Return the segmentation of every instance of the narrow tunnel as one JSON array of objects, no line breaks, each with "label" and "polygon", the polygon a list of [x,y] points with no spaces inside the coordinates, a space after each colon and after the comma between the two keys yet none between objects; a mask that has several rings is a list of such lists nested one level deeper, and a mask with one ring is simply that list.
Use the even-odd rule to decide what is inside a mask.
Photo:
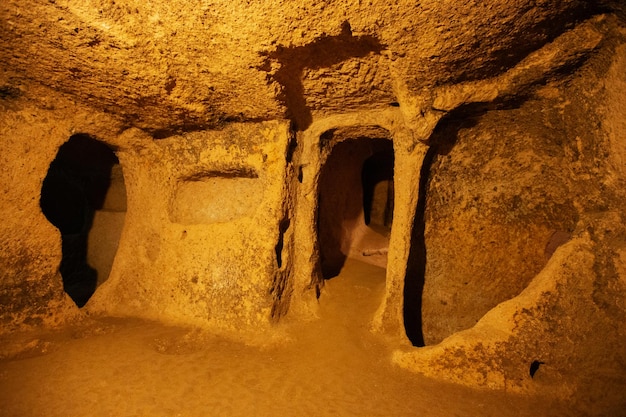
[{"label": "narrow tunnel", "polygon": [[62,257],[59,269],[62,277],[64,290],[79,307],[83,307],[96,290],[97,286],[108,278],[117,249],[126,211],[126,194],[124,180],[118,159],[112,149],[105,144],[87,135],[78,134],[73,136],[59,148],[57,155],[50,165],[42,186],[40,204],[43,213],[52,224],[59,229],[62,239]]},{"label": "narrow tunnel", "polygon": [[329,279],[338,275],[348,257],[385,268],[386,264],[389,234],[393,216],[393,142],[388,139],[357,138],[341,141],[334,146],[321,170],[319,188],[318,225],[318,239],[320,250],[320,263],[323,279]]}]

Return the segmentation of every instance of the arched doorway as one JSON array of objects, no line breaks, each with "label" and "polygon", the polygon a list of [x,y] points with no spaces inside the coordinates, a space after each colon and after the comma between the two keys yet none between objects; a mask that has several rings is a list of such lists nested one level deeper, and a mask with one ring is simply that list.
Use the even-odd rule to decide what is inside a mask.
[{"label": "arched doorway", "polygon": [[59,229],[62,239],[62,257],[59,269],[62,276],[64,289],[78,307],[84,306],[95,291],[97,286],[108,278],[119,240],[126,209],[126,194],[122,172],[117,158],[112,149],[105,144],[87,135],[78,134],[73,136],[59,148],[57,155],[50,165],[42,186],[40,204],[43,213],[52,224]]},{"label": "arched doorway", "polygon": [[393,214],[393,142],[388,139],[362,137],[355,139],[345,139],[334,144],[320,171],[317,228],[321,271],[324,279],[329,279],[338,275],[348,257],[386,268],[387,251],[389,235]]}]

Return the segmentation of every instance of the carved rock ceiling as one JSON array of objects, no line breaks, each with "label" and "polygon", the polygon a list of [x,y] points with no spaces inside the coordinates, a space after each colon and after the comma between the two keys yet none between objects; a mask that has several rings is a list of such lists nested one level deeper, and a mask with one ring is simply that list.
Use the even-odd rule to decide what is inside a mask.
[{"label": "carved rock ceiling", "polygon": [[145,0],[4,0],[0,6],[0,83],[6,91],[32,92],[36,86],[48,87],[124,119],[127,123],[153,132],[213,128],[229,121],[293,118],[298,128],[306,128],[314,116],[360,109],[372,109],[393,104],[401,92],[423,97],[435,86],[494,77],[567,30],[602,10],[593,2],[574,0],[528,0],[482,1],[428,0],[422,1],[344,0],[330,1],[272,0],[256,1],[234,0],[155,1]]}]

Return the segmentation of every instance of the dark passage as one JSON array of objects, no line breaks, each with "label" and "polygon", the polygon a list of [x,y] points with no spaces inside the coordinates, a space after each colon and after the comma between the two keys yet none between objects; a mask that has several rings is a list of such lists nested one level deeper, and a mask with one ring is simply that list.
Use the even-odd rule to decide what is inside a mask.
[{"label": "dark passage", "polygon": [[275,246],[275,251],[278,269],[282,267],[282,256],[284,244],[284,236],[289,228],[290,224],[290,218],[285,218],[280,222],[279,229],[279,238],[277,243]]},{"label": "dark passage", "polygon": [[531,378],[534,378],[535,373],[539,370],[540,366],[546,362],[535,360],[531,363],[529,370],[529,373]]},{"label": "dark passage", "polygon": [[62,257],[60,268],[65,291],[79,307],[84,306],[95,291],[97,283],[97,271],[87,263],[87,242],[95,211],[102,207],[110,184],[111,172],[114,165],[119,163],[113,151],[106,145],[86,135],[79,134],[73,136],[60,147],[56,157],[51,164],[41,190],[40,206],[45,216],[62,234]]},{"label": "dark passage", "polygon": [[424,346],[424,337],[422,329],[422,299],[426,267],[426,247],[424,234],[425,230],[425,222],[426,194],[430,169],[436,153],[436,147],[431,147],[426,154],[420,173],[419,195],[414,222],[411,235],[411,244],[407,266],[404,290],[404,317],[405,331],[407,336],[414,346]]},{"label": "dark passage", "polygon": [[364,162],[362,170],[363,203],[364,217],[365,225],[380,226],[390,230],[393,219],[393,206],[394,194],[393,179],[394,159],[393,148],[390,146],[389,148],[378,152],[371,156]]},{"label": "dark passage", "polygon": [[323,167],[320,176],[318,218],[318,239],[320,250],[320,263],[323,279],[331,279],[339,274],[358,236],[362,239],[368,224],[372,227],[376,227],[378,232],[391,224],[393,205],[393,144],[391,140],[383,139],[358,138],[341,141],[334,146]]}]

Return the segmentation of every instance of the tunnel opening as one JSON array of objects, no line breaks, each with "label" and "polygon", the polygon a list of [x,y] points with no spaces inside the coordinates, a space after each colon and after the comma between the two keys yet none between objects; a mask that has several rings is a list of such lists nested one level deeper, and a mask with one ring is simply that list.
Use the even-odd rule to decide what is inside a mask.
[{"label": "tunnel opening", "polygon": [[42,185],[40,203],[43,214],[61,232],[62,244],[62,256],[59,269],[63,282],[64,289],[78,307],[83,307],[94,293],[97,287],[108,278],[118,246],[126,210],[126,192],[122,170],[117,157],[110,147],[87,134],[72,135],[59,149],[55,158],[51,163]]},{"label": "tunnel opening", "polygon": [[388,235],[390,231],[393,218],[394,188],[393,185],[393,169],[394,163],[393,148],[378,151],[364,162],[362,170],[362,181],[364,220],[366,226],[380,230],[383,234]]},{"label": "tunnel opening", "polygon": [[386,268],[388,244],[393,215],[393,169],[394,163],[393,142],[388,139],[364,137],[340,141],[333,146],[320,172],[317,227],[320,256],[320,267],[323,279],[331,279],[338,275],[348,257],[378,266]]}]

